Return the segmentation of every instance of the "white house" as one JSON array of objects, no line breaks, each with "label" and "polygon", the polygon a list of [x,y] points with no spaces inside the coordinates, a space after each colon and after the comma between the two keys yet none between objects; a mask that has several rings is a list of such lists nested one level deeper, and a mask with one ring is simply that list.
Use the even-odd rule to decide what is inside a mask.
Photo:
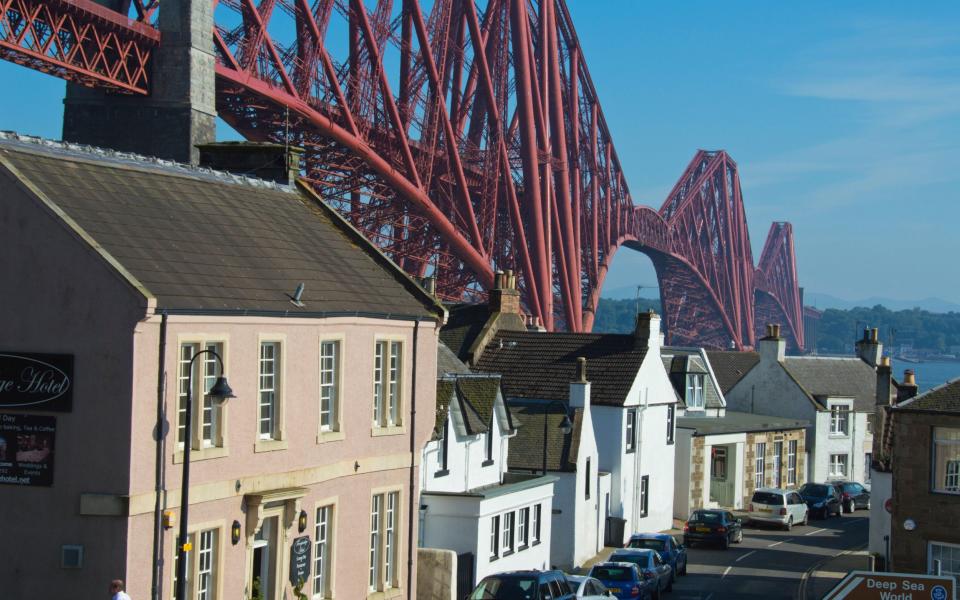
[{"label": "white house", "polygon": [[[662,531],[672,527],[674,487],[674,452],[676,395],[660,358],[660,317],[652,313],[639,314],[633,334],[602,334],[499,330],[486,345],[475,364],[477,369],[503,375],[502,386],[511,403],[516,399],[532,399],[574,405],[567,382],[577,379],[577,357],[584,358],[591,387],[590,416],[600,459],[590,467],[610,474],[610,491],[598,499],[601,517],[612,517],[605,542],[610,545],[621,545],[633,532]],[[510,467],[514,468],[515,451],[511,456]],[[555,540],[559,535],[559,523],[554,532]],[[557,503],[562,502],[559,485]]]},{"label": "white house", "polygon": [[817,482],[837,479],[868,480],[872,446],[872,428],[876,386],[876,366],[879,362],[882,349],[875,330],[865,330],[864,338],[857,343],[858,357],[785,356],[785,340],[779,336],[779,326],[770,325],[767,336],[758,341],[759,352],[709,352],[708,356],[718,374],[725,373],[731,387],[723,389],[728,409],[810,421],[806,443],[808,454],[806,480]]},{"label": "white house", "polygon": [[[514,569],[544,569],[550,566],[551,519],[546,517],[552,513],[555,477],[507,473],[508,447],[518,428],[500,393],[500,379],[498,375],[459,373],[442,374],[437,383],[437,412],[433,436],[423,449],[421,466],[421,546],[452,550],[458,553],[458,568],[468,570],[472,584],[489,574]],[[458,597],[470,591],[460,589]],[[441,347],[441,366],[445,348]]]}]

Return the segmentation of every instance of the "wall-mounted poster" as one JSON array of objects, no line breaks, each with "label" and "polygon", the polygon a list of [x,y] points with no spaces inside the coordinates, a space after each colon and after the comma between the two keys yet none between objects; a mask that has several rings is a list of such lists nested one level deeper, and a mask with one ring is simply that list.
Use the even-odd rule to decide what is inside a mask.
[{"label": "wall-mounted poster", "polygon": [[0,408],[21,408],[33,410],[68,412],[72,411],[73,355],[6,352],[0,351]]},{"label": "wall-mounted poster", "polygon": [[52,486],[54,467],[54,452],[56,428],[56,418],[52,416],[20,414],[0,414],[0,483],[17,485],[38,486]]}]

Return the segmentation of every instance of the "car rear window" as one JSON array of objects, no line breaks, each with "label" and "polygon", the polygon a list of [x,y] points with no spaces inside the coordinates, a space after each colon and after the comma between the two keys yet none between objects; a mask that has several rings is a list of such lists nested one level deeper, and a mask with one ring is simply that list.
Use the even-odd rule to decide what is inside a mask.
[{"label": "car rear window", "polygon": [[696,511],[691,514],[690,521],[695,521],[711,523],[720,522],[722,521],[721,513],[716,512],[700,511]]},{"label": "car rear window", "polygon": [[628,545],[629,548],[635,548],[650,549],[661,553],[664,549],[664,540],[646,538],[644,539],[631,539]]},{"label": "car rear window", "polygon": [[845,492],[855,492],[859,491],[859,486],[855,483],[846,483],[842,485],[842,487]]},{"label": "car rear window", "polygon": [[522,577],[500,577],[494,576],[483,580],[469,597],[472,600],[537,600],[537,579]]},{"label": "car rear window", "polygon": [[800,494],[815,497],[826,497],[829,493],[829,489],[827,485],[811,484],[806,484],[800,490]]},{"label": "car rear window", "polygon": [[589,576],[602,580],[613,581],[633,581],[633,576],[632,570],[626,567],[610,566],[594,566],[591,571]]},{"label": "car rear window", "polygon": [[752,502],[763,504],[780,506],[784,504],[784,496],[776,493],[756,491],[752,498]]},{"label": "car rear window", "polygon": [[635,564],[641,567],[648,567],[649,559],[650,554],[615,553],[608,558],[612,562],[627,562]]}]

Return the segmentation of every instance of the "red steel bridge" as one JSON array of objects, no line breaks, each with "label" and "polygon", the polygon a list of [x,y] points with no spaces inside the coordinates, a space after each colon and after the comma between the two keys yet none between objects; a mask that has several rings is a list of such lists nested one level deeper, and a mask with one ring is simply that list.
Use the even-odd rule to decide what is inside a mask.
[{"label": "red steel bridge", "polygon": [[[321,195],[413,276],[436,276],[438,295],[447,300],[482,299],[498,270],[514,270],[526,309],[549,329],[591,330],[601,288],[615,251],[624,245],[649,255],[656,268],[669,343],[751,348],[767,322],[781,323],[791,346],[803,348],[802,311],[790,223],[773,223],[757,267],[753,260],[736,163],[724,151],[698,151],[659,210],[634,204],[565,0],[378,0],[212,0],[217,114],[248,139],[295,144],[305,149],[306,175]],[[152,56],[165,41],[157,25],[159,12],[181,0],[0,0],[0,57],[86,86],[132,96],[152,94]]]}]

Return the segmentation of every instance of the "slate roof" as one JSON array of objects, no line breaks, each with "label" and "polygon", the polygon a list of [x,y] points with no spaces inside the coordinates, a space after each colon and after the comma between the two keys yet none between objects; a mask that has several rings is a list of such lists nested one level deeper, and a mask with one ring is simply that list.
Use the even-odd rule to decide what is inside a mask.
[{"label": "slate roof", "polygon": [[901,403],[896,406],[895,410],[950,412],[960,413],[960,378],[956,378]]},{"label": "slate roof", "polygon": [[844,358],[828,357],[788,357],[784,358],[783,367],[822,408],[826,408],[825,397],[850,397],[854,399],[854,410],[861,412],[875,412],[877,379],[876,371],[859,357]]},{"label": "slate roof", "polygon": [[[458,397],[465,399],[477,412],[485,426],[490,427],[494,416],[495,404],[500,387],[501,379],[499,375],[471,375],[457,378]],[[513,428],[512,420],[508,409],[507,419],[511,429]]]},{"label": "slate roof", "polygon": [[462,361],[469,361],[469,351],[471,346],[483,329],[490,315],[488,306],[484,304],[456,304],[447,306],[449,313],[448,320],[441,330],[439,339]]},{"label": "slate roof", "polygon": [[591,403],[599,405],[622,406],[632,386],[647,350],[643,340],[639,340],[630,334],[602,334],[520,331],[500,331],[486,347],[476,365],[477,370],[502,374],[503,393],[509,398],[552,399],[567,401],[569,394],[569,383],[576,380],[577,357],[587,358],[587,378],[591,383]]},{"label": "slate roof", "polygon": [[442,439],[444,423],[447,419],[455,393],[458,400],[459,416],[464,428],[463,434],[474,435],[487,432],[489,421],[485,421],[474,407],[468,402],[460,391],[457,378],[453,377],[439,378],[437,382],[436,413],[435,424],[431,440]]},{"label": "slate roof", "polygon": [[461,361],[443,342],[438,343],[438,350],[437,373],[438,377],[448,374],[465,374],[471,372],[468,366]]},{"label": "slate roof", "polygon": [[706,435],[734,433],[789,430],[806,428],[810,425],[809,421],[782,417],[761,415],[743,412],[726,410],[723,417],[699,417],[683,416],[677,418],[677,427],[696,430],[693,435]]},{"label": "slate roof", "polygon": [[722,351],[707,351],[707,355],[722,392],[726,395],[760,360],[758,352]]},{"label": "slate roof", "polygon": [[706,364],[698,348],[672,347],[667,346],[661,349],[661,356],[674,390],[681,401],[685,400],[687,389],[687,374],[699,374],[704,375],[704,407],[708,409],[725,407],[717,390]]},{"label": "slate roof", "polygon": [[543,467],[544,437],[544,419],[547,419],[547,442],[546,446],[548,471],[575,472],[582,425],[582,409],[574,409],[571,419],[573,428],[570,434],[564,434],[560,428],[564,415],[559,405],[540,401],[509,398],[507,402],[510,409],[523,423],[509,443],[508,464],[509,469],[539,470]]},{"label": "slate roof", "polygon": [[[442,318],[443,308],[312,192],[144,157],[0,134],[0,169],[9,171],[35,196],[45,197],[51,211],[63,210],[63,222],[87,235],[138,282],[146,297],[155,296],[158,309],[209,314],[246,312],[284,316],[321,316],[333,314],[385,315]],[[304,308],[294,306],[288,297],[302,281]]]}]

